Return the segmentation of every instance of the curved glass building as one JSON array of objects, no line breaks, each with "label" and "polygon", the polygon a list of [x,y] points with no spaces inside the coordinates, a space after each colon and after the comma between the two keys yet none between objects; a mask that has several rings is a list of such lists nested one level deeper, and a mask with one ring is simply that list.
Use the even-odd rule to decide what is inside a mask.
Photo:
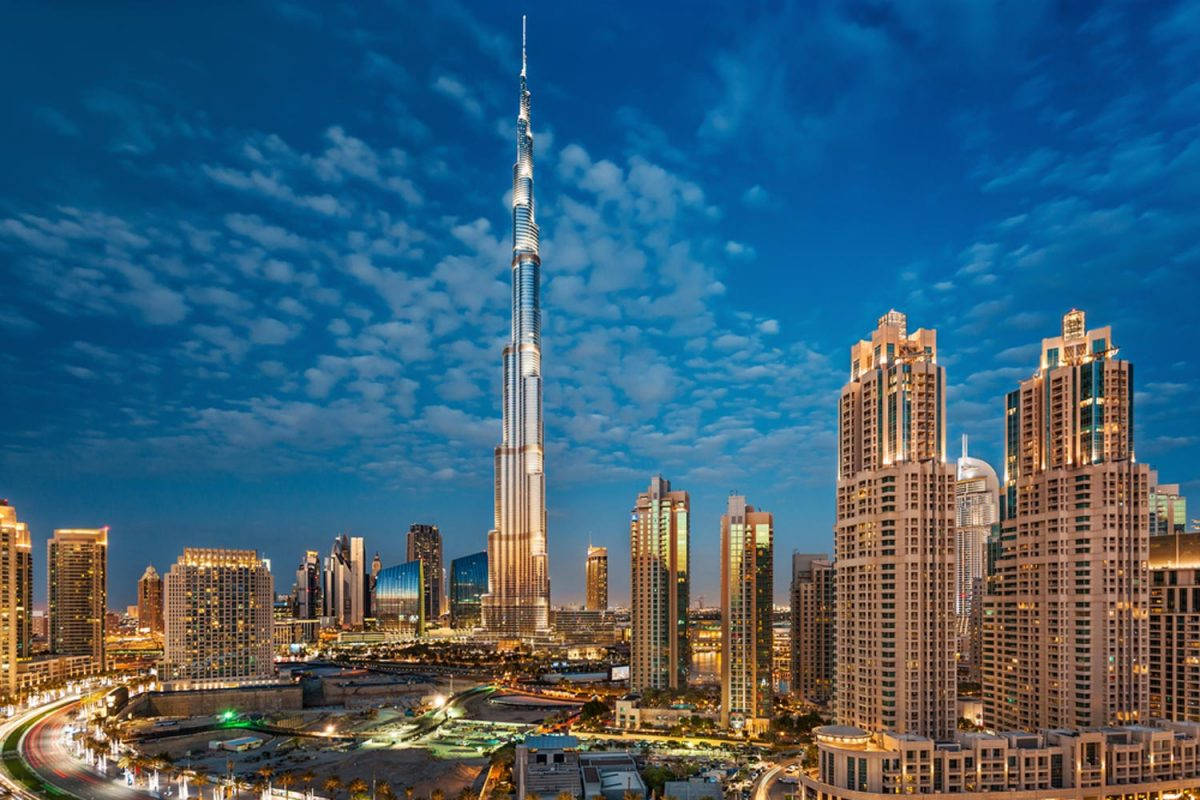
[{"label": "curved glass building", "polygon": [[382,569],[377,576],[375,588],[375,605],[378,624],[385,630],[421,635],[424,631],[425,623],[424,570],[421,560],[416,560]]}]

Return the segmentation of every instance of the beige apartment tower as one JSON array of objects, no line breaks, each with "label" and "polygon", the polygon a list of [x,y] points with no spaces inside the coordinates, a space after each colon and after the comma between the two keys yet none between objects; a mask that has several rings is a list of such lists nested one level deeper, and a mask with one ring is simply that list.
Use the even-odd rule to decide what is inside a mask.
[{"label": "beige apartment tower", "polygon": [[166,575],[164,582],[165,608],[164,679],[197,688],[246,684],[271,679],[274,675],[273,642],[273,579],[265,563],[254,550],[187,548]]},{"label": "beige apartment tower", "polygon": [[26,523],[19,521],[14,508],[5,500],[0,500],[0,649],[0,678],[3,682],[3,690],[11,695],[17,690],[18,660],[30,658],[32,599],[32,550],[30,534]]},{"label": "beige apartment tower", "polygon": [[834,572],[832,560],[825,554],[810,554],[792,553],[791,604],[790,685],[792,693],[810,703],[825,704],[831,699],[834,673],[834,619]]},{"label": "beige apartment tower", "polygon": [[946,739],[956,730],[956,703],[954,589],[955,468],[945,456],[945,370],[937,362],[936,331],[921,329],[908,334],[905,314],[889,310],[869,338],[852,346],[850,378],[841,391],[835,536],[836,717],[839,724],[876,732],[887,731]]},{"label": "beige apartment tower", "polygon": [[105,669],[105,619],[107,604],[107,561],[108,527],[96,529],[61,529],[55,531],[47,546],[49,636],[51,652],[56,655],[86,655],[92,657],[97,669]]},{"label": "beige apartment tower", "polygon": [[688,636],[688,610],[690,594],[690,501],[687,491],[672,490],[669,481],[659,476],[652,479],[647,490],[638,495],[630,523],[631,593],[631,633],[630,686],[633,691],[652,689],[675,690],[686,688],[690,665],[690,650]]},{"label": "beige apartment tower", "polygon": [[997,729],[1082,728],[1148,722],[1149,498],[1155,477],[1147,465],[1135,463],[1133,441],[1133,366],[1118,358],[1109,327],[1087,331],[1082,310],[1064,315],[1061,336],[1043,340],[1039,368],[1005,399],[1005,453],[1000,552],[985,600],[983,651],[984,724]]},{"label": "beige apartment tower", "polygon": [[608,609],[608,552],[606,547],[596,547],[588,545],[586,564],[586,589],[585,610],[596,611],[604,611]]},{"label": "beige apartment tower", "polygon": [[152,565],[148,565],[138,582],[137,589],[137,609],[138,627],[157,633],[161,633],[164,627],[163,616],[163,580]]},{"label": "beige apartment tower", "polygon": [[768,512],[755,510],[742,495],[730,495],[721,523],[721,697],[720,724],[724,728],[759,737],[767,731],[772,711],[773,691],[772,673],[774,640],[773,619],[773,516]]},{"label": "beige apartment tower", "polygon": [[1149,714],[1151,719],[1184,722],[1200,722],[1200,532],[1153,535],[1150,540],[1149,559],[1150,581],[1149,637]]}]

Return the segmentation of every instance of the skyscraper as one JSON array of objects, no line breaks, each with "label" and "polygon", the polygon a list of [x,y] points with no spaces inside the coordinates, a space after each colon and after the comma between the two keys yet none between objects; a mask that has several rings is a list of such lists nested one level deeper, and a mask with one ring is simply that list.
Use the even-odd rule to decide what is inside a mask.
[{"label": "skyscraper", "polygon": [[273,639],[273,579],[263,559],[253,550],[187,548],[166,575],[164,583],[165,606],[164,679],[193,686],[245,684],[272,678],[274,674]]},{"label": "skyscraper", "polygon": [[49,635],[51,652],[57,655],[87,655],[92,657],[98,669],[105,669],[105,618],[107,603],[106,587],[108,527],[96,529],[57,529],[47,545]]},{"label": "skyscraper", "polygon": [[686,688],[691,658],[688,636],[688,608],[690,600],[690,501],[687,491],[671,489],[670,482],[659,476],[651,480],[647,491],[639,494],[631,516],[630,531],[631,585],[631,643],[630,686],[633,690]]},{"label": "skyscraper", "polygon": [[589,545],[587,552],[585,576],[586,580],[586,589],[585,610],[604,611],[608,609],[608,553],[606,547],[594,547]]},{"label": "skyscraper", "polygon": [[1151,535],[1162,535],[1187,532],[1187,509],[1186,498],[1181,496],[1179,484],[1159,484],[1153,488],[1150,496],[1151,508]]},{"label": "skyscraper", "polygon": [[1149,640],[1149,713],[1151,719],[1200,722],[1200,636],[1196,636],[1200,629],[1200,532],[1156,535],[1150,539],[1149,556],[1150,585]]},{"label": "skyscraper", "polygon": [[483,626],[495,635],[526,636],[549,630],[550,594],[547,552],[542,402],[539,232],[535,213],[533,171],[533,137],[530,127],[530,94],[527,88],[523,21],[522,60],[512,202],[513,252],[511,265],[512,317],[510,341],[503,351],[502,405],[502,438],[494,453],[494,525],[488,536],[489,590],[482,600]]},{"label": "skyscraper", "polygon": [[793,553],[792,560],[791,599],[791,634],[790,685],[793,693],[812,703],[827,703],[831,697],[834,677],[833,660],[834,571],[832,561],[827,554],[809,554]]},{"label": "skyscraper", "polygon": [[721,581],[722,671],[721,726],[759,736],[765,733],[771,716],[773,693],[772,670],[773,638],[773,517],[769,512],[757,511],[746,503],[745,496],[731,495],[721,522]]},{"label": "skyscraper", "polygon": [[324,616],[330,618],[331,624],[353,627],[361,627],[370,604],[370,588],[365,560],[364,541],[362,537],[350,537],[344,534],[335,538],[332,550],[325,562],[323,589]]},{"label": "skyscraper", "polygon": [[298,619],[316,619],[322,616],[321,597],[322,576],[319,552],[308,550],[297,570],[295,584],[296,588],[295,607],[295,614]]},{"label": "skyscraper", "polygon": [[1148,721],[1149,495],[1156,480],[1149,466],[1135,462],[1133,432],[1133,365],[1118,358],[1109,327],[1087,330],[1083,311],[1072,310],[1063,317],[1061,336],[1043,339],[1041,360],[1034,374],[1005,397],[1005,459],[1000,556],[985,599],[983,690],[985,725],[998,729],[1075,728]]},{"label": "skyscraper", "polygon": [[967,680],[978,683],[980,679],[981,657],[982,595],[986,577],[987,548],[989,539],[999,520],[999,481],[990,464],[967,455],[967,438],[964,434],[961,457],[957,461],[955,548],[956,576],[955,612],[957,617],[957,647],[960,670]]},{"label": "skyscraper", "polygon": [[905,314],[892,310],[880,318],[870,340],[852,346],[850,378],[841,391],[835,536],[836,660],[835,712],[840,725],[947,739],[956,727],[956,699],[954,603],[954,535],[955,467],[945,459],[945,371],[937,362],[936,331],[920,329],[908,335]]},{"label": "skyscraper", "polygon": [[428,582],[424,576],[425,564],[422,560],[411,560],[406,563],[381,569],[377,577],[375,599],[377,607],[376,615],[379,625],[385,630],[419,636],[424,632],[426,624],[425,610],[428,606],[424,593]]},{"label": "skyscraper", "polygon": [[163,581],[153,566],[149,564],[138,582],[137,589],[137,603],[138,627],[155,632],[162,632],[164,627],[163,612]]},{"label": "skyscraper", "polygon": [[407,561],[420,560],[424,566],[422,572],[424,583],[423,595],[425,624],[436,625],[442,613],[443,583],[443,547],[441,533],[436,525],[414,523],[410,526],[407,536]]},{"label": "skyscraper", "polygon": [[449,588],[449,602],[452,628],[473,628],[481,624],[481,598],[487,589],[488,573],[488,555],[486,551],[451,560]]},{"label": "skyscraper", "polygon": [[19,521],[14,508],[5,500],[0,500],[0,648],[0,678],[6,691],[12,693],[17,688],[18,660],[31,657],[32,575],[32,551],[30,534],[26,523]]}]

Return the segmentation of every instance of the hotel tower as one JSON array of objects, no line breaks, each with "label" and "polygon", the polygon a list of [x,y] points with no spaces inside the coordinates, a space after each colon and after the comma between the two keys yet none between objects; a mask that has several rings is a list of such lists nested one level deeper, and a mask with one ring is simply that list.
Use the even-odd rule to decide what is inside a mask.
[{"label": "hotel tower", "polygon": [[773,515],[748,505],[743,495],[729,495],[726,514],[721,518],[721,693],[720,726],[756,737],[766,733],[772,713],[773,695],[772,673],[773,645]]},{"label": "hotel tower", "polygon": [[690,666],[688,605],[690,601],[690,498],[685,490],[672,490],[670,482],[660,475],[651,480],[647,490],[639,494],[631,514],[630,531],[631,594],[630,687],[633,691],[686,689]]},{"label": "hotel tower", "polygon": [[850,380],[842,389],[839,408],[839,442],[835,542],[836,716],[839,724],[869,731],[948,738],[956,728],[956,701],[954,600],[955,466],[945,456],[945,370],[937,362],[936,331],[920,329],[908,334],[905,315],[893,310],[881,317],[870,339],[852,346]]},{"label": "hotel tower", "polygon": [[533,137],[530,128],[530,94],[527,88],[524,27],[523,19],[522,58],[512,201],[513,253],[511,265],[512,303],[511,338],[503,353],[502,408],[502,441],[494,450],[494,525],[488,536],[489,591],[482,598],[482,626],[495,636],[524,637],[549,630],[550,592],[547,557],[541,362],[539,233],[535,214],[533,172]]},{"label": "hotel tower", "polygon": [[1150,494],[1156,477],[1147,465],[1135,463],[1133,436],[1133,364],[1118,358],[1109,327],[1087,330],[1083,311],[1072,310],[1063,317],[1061,336],[1043,339],[1039,368],[1005,400],[1005,453],[1000,552],[985,600],[983,643],[984,723],[995,729],[1079,728],[1148,722],[1149,704],[1149,558]]}]

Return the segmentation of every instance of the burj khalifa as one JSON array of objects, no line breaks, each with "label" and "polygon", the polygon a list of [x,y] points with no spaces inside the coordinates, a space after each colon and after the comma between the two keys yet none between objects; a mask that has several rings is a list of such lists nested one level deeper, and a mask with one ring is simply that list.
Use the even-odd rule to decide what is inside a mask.
[{"label": "burj khalifa", "polygon": [[533,172],[533,138],[530,128],[530,98],[526,78],[524,17],[522,23],[522,61],[512,199],[513,253],[511,265],[512,297],[512,320],[510,340],[503,352],[502,415],[502,438],[494,453],[494,524],[488,535],[488,592],[482,597],[482,622],[485,629],[496,636],[525,638],[549,630],[550,594],[547,555],[542,396],[539,232],[535,212]]}]

